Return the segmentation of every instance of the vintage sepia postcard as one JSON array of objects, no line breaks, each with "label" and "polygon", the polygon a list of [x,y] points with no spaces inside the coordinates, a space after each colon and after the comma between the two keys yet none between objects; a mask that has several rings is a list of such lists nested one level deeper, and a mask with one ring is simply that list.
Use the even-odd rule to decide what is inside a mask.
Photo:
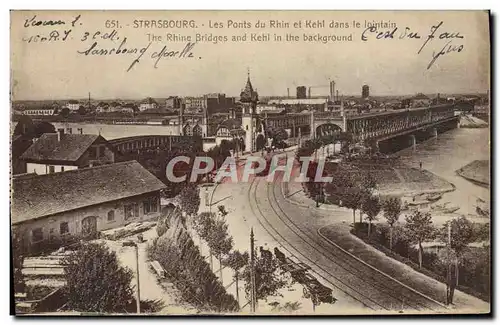
[{"label": "vintage sepia postcard", "polygon": [[11,97],[11,180],[12,298],[15,315],[368,315],[489,314],[491,293],[490,208],[490,12],[482,11],[11,11],[10,35]]}]

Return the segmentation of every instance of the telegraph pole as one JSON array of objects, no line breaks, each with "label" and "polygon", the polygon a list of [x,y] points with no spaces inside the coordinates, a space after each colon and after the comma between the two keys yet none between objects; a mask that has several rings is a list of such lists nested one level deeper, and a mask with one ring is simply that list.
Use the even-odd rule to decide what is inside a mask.
[{"label": "telegraph pole", "polygon": [[138,250],[138,246],[136,243],[135,247],[136,263],[136,269],[137,287],[137,299],[136,297],[137,305],[137,314],[140,314],[140,287],[139,268],[139,261]]},{"label": "telegraph pole", "polygon": [[447,282],[446,286],[447,300],[446,298],[447,305],[451,304],[451,283],[452,279],[451,274],[451,253],[450,255],[451,247],[451,221],[449,221],[448,224],[448,238],[447,259]]},{"label": "telegraph pole", "polygon": [[251,312],[255,314],[256,308],[256,291],[255,287],[256,285],[255,281],[254,256],[254,238],[253,227],[251,228],[250,241],[250,260],[251,280]]},{"label": "telegraph pole", "polygon": [[129,241],[122,243],[123,248],[124,247],[134,247],[135,249],[136,263],[136,275],[137,287],[136,296],[137,314],[140,314],[140,289],[139,270],[139,264],[138,247],[137,243],[136,243],[132,241]]}]

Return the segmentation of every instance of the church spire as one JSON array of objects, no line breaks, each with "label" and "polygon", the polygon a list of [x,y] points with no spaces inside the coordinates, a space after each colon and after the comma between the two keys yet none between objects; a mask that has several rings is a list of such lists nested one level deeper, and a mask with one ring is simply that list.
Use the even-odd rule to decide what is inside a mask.
[{"label": "church spire", "polygon": [[252,84],[250,80],[250,70],[251,69],[247,68],[247,81],[244,89],[243,90],[240,95],[240,101],[243,102],[256,102],[258,99],[258,95],[256,91],[254,91]]}]

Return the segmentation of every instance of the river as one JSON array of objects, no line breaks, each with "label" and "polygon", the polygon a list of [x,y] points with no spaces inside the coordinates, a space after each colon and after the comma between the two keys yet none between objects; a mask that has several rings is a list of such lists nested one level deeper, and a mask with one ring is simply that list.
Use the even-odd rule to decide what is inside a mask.
[{"label": "river", "polygon": [[422,162],[422,167],[455,185],[456,191],[445,193],[439,203],[449,202],[453,205],[461,207],[456,213],[467,215],[469,214],[476,215],[476,201],[478,197],[488,202],[490,201],[490,193],[489,189],[476,185],[456,174],[456,170],[475,160],[490,160],[489,139],[489,128],[461,128],[448,131],[438,135],[438,139],[431,139],[417,145],[415,150],[408,148],[396,153],[401,157],[402,161],[414,167],[419,168],[419,163]]},{"label": "river", "polygon": [[101,134],[105,139],[110,140],[123,137],[145,135],[178,135],[179,133],[178,126],[170,125],[123,125],[101,124],[73,123],[52,123],[56,129],[61,128],[72,128],[74,133],[76,133],[78,128],[82,128],[84,134]]}]

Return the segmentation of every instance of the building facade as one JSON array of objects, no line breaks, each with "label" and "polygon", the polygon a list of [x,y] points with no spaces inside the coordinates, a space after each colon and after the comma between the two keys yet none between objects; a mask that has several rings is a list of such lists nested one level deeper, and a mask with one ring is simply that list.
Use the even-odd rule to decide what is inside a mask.
[{"label": "building facade", "polygon": [[119,227],[131,222],[155,220],[160,216],[160,191],[164,188],[164,184],[135,161],[126,162],[47,175],[24,174],[13,178],[12,221],[12,225],[16,232],[22,236],[25,246],[34,248],[69,236],[76,237],[94,237],[101,231]]},{"label": "building facade", "polygon": [[75,100],[69,100],[66,106],[70,111],[75,112],[79,110],[80,106],[80,105],[79,101]]},{"label": "building facade", "polygon": [[182,100],[177,96],[171,96],[167,98],[165,103],[166,109],[172,110],[176,110],[180,109],[181,104]]},{"label": "building facade", "polygon": [[23,115],[38,116],[51,116],[55,114],[55,108],[40,108],[36,109],[27,109],[23,111]]},{"label": "building facade", "polygon": [[142,112],[142,111],[156,109],[158,108],[158,104],[155,100],[150,97],[147,98],[141,102],[138,109]]},{"label": "building facade", "polygon": [[21,155],[20,159],[26,163],[26,173],[34,173],[40,175],[49,174],[93,166],[113,163],[115,160],[115,153],[113,149],[105,139],[99,135],[75,134],[65,134],[64,129],[59,129],[56,134],[50,133],[45,133],[37,140]]}]

